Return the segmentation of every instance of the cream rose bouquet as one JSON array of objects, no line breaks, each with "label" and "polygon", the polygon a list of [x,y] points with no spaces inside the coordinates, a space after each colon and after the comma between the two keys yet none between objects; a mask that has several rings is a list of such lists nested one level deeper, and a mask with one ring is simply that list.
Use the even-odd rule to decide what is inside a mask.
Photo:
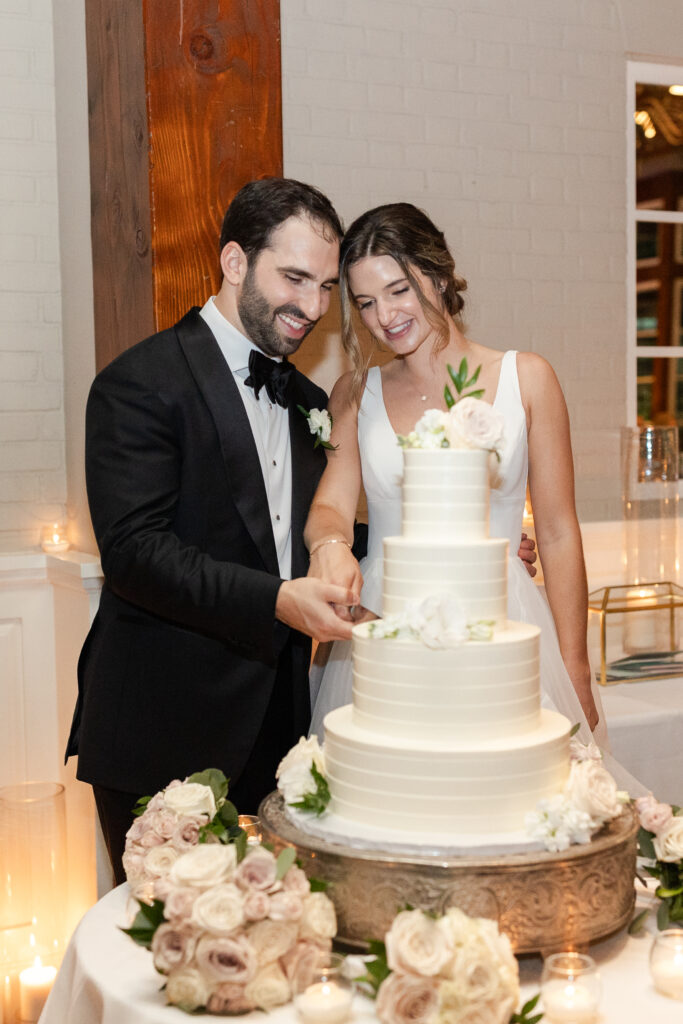
[{"label": "cream rose bouquet", "polygon": [[336,929],[335,907],[323,891],[312,891],[312,884],[295,862],[295,850],[286,847],[277,857],[264,846],[249,847],[243,857],[236,844],[211,843],[197,846],[179,856],[170,869],[164,885],[164,897],[149,904],[139,901],[140,909],[131,927],[123,930],[138,943],[151,950],[155,969],[166,978],[165,991],[167,1002],[189,1012],[205,1009],[212,1014],[233,1015],[255,1009],[270,1010],[289,1001],[295,988],[309,984],[320,959],[329,951]]},{"label": "cream rose bouquet", "polygon": [[368,962],[364,980],[377,997],[376,1013],[382,1024],[486,1024],[536,1024],[542,1015],[528,1016],[535,1007],[538,997],[529,1001],[519,1013],[514,1013],[520,995],[518,965],[507,936],[500,933],[496,922],[483,918],[471,918],[457,908],[451,908],[441,918],[413,909],[402,911],[395,917],[384,943],[373,942],[370,949],[375,958]]},{"label": "cream rose bouquet", "polygon": [[163,790],[151,797],[142,797],[134,811],[136,818],[127,834],[123,859],[123,865],[133,895],[140,898],[163,898],[165,880],[179,856],[199,844],[208,843],[237,844],[243,856],[246,846],[246,833],[239,827],[237,810],[227,798],[228,783],[224,774],[215,768],[190,775],[184,782],[175,779]]},{"label": "cream rose bouquet", "polygon": [[[654,893],[661,901],[657,913],[658,929],[667,929],[670,923],[683,923],[683,809],[677,806],[659,802],[652,794],[638,798],[635,802],[640,822],[638,837],[638,854],[645,862],[644,869],[650,876],[660,881]],[[645,910],[635,917],[629,930],[632,934],[638,931],[649,911]]]}]

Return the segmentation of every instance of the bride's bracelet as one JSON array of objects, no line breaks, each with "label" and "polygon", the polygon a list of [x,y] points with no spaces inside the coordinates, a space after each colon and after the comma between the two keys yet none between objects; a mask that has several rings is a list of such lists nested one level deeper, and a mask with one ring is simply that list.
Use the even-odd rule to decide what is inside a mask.
[{"label": "bride's bracelet", "polygon": [[311,557],[321,548],[326,545],[340,543],[345,544],[350,550],[352,546],[346,539],[340,538],[329,538],[321,541],[314,545],[309,552],[309,556]]}]

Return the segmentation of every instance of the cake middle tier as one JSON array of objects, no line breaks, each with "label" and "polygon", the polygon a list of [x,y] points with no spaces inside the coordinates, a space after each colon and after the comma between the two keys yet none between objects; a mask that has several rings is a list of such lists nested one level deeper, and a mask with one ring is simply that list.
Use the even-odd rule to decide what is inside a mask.
[{"label": "cake middle tier", "polygon": [[504,629],[496,630],[490,641],[466,641],[457,647],[435,649],[427,646],[420,640],[401,637],[372,637],[372,622],[353,627],[353,724],[390,738],[408,738],[416,742],[442,740],[454,742],[521,736],[536,729],[540,720],[539,628],[529,624],[508,622]]},{"label": "cake middle tier", "polygon": [[383,615],[400,614],[407,603],[444,593],[457,597],[468,620],[492,620],[498,625],[503,625],[507,617],[507,567],[508,539],[493,538],[467,542],[439,539],[416,539],[404,537],[389,537],[384,539]]}]

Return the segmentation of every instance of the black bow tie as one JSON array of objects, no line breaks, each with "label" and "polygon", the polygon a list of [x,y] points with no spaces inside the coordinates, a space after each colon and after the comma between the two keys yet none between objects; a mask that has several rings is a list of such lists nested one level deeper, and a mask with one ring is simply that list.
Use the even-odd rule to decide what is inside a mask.
[{"label": "black bow tie", "polygon": [[250,353],[248,366],[250,375],[245,379],[245,385],[253,388],[256,397],[258,400],[260,390],[264,386],[270,401],[286,408],[288,404],[290,388],[294,366],[284,358],[281,362],[277,362],[267,357],[259,351],[253,349]]}]

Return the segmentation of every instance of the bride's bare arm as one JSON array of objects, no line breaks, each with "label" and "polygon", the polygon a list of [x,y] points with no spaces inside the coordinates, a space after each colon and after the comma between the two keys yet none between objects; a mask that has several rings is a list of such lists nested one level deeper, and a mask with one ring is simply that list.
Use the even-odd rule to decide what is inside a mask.
[{"label": "bride's bare arm", "polygon": [[591,692],[591,673],[587,651],[587,583],[580,530],[575,510],[574,475],[568,414],[562,390],[551,366],[540,356],[530,353],[518,355],[518,372],[522,397],[527,414],[529,461],[529,486],[539,554],[544,572],[546,592],[557,630],[562,657],[589,724],[593,730],[598,723],[598,715]]},{"label": "bride's bare arm", "polygon": [[304,539],[311,556],[309,574],[358,592],[363,584],[357,561],[351,553],[354,521],[361,485],[361,471],[357,432],[358,406],[351,391],[351,374],[345,374],[335,383],[328,406],[333,421],[331,441],[337,450],[327,450],[327,464],[310,509],[304,533]]}]

